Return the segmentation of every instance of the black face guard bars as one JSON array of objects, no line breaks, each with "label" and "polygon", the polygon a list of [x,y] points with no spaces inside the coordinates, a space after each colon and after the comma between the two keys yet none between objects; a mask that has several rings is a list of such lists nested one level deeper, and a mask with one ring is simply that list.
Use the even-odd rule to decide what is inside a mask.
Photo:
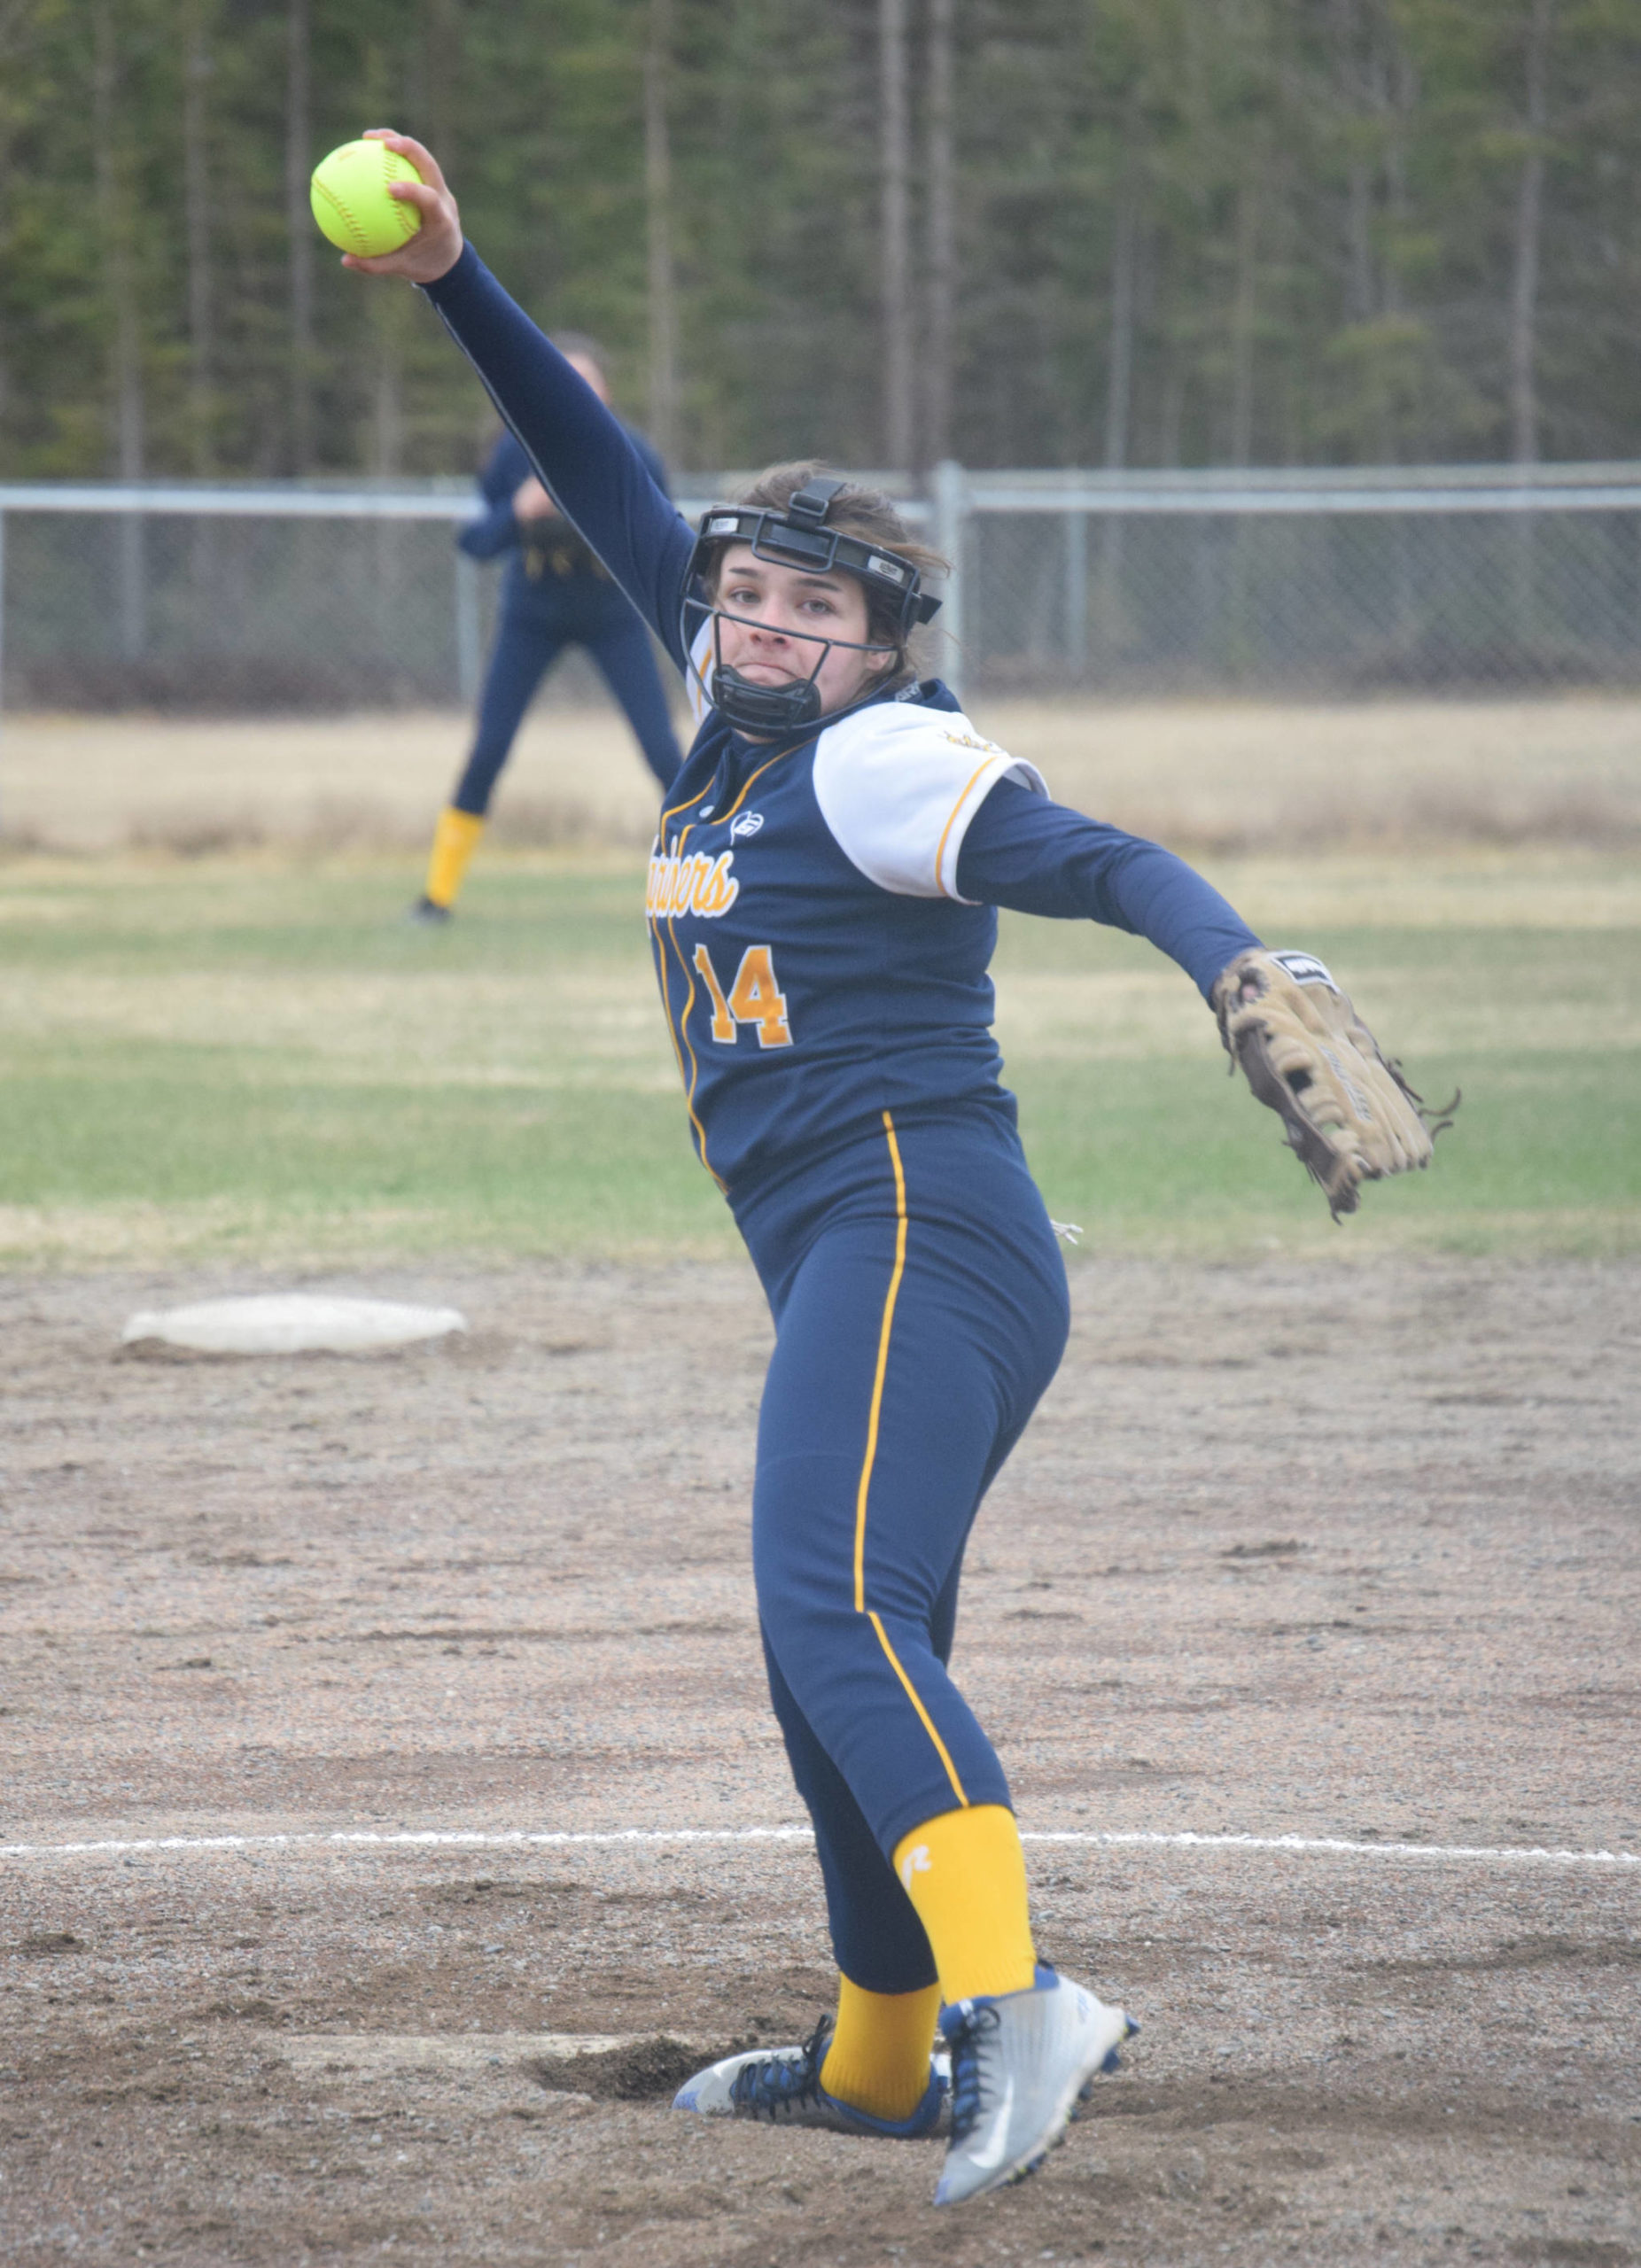
[{"label": "black face guard bars", "polygon": [[[815,573],[846,571],[874,591],[896,600],[895,622],[902,638],[937,613],[940,601],[922,590],[918,568],[891,552],[826,525],[826,513],[846,483],[829,477],[811,481],[793,496],[785,510],[732,504],[713,507],[703,516],[685,577],[680,637],[705,700],[735,727],[762,737],[813,730],[831,719],[823,714],[816,680],[832,647],[867,653],[894,653],[895,645],[790,636],[821,647],[810,676],[768,687],[747,680],[720,661],[718,625],[726,618],[759,627],[744,617],[727,616],[706,597],[706,569],[715,550],[732,543],[745,543],[758,558]],[[713,655],[710,682],[692,656],[704,616],[713,620]]]},{"label": "black face guard bars", "polygon": [[713,630],[711,669],[704,670],[691,655],[690,668],[708,704],[738,729],[758,737],[784,737],[796,732],[806,734],[870,698],[879,687],[872,683],[844,707],[823,715],[818,677],[832,649],[893,656],[899,650],[893,645],[870,644],[797,632],[783,633],[790,644],[819,646],[819,653],[809,675],[771,685],[748,679],[721,660],[720,625],[727,621],[756,629],[768,627],[751,618],[712,608],[708,610]]}]

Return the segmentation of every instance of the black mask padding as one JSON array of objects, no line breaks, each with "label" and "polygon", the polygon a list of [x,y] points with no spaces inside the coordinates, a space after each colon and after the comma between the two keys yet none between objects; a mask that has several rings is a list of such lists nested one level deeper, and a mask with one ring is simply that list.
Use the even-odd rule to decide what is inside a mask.
[{"label": "black mask padding", "polygon": [[782,735],[803,729],[818,720],[822,713],[820,689],[813,678],[775,686],[759,684],[748,680],[721,662],[713,669],[712,704],[729,725],[748,733]]}]

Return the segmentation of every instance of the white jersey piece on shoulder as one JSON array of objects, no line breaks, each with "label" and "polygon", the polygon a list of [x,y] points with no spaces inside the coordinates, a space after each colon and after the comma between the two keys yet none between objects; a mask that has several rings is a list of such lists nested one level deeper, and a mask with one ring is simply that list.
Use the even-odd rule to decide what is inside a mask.
[{"label": "white jersey piece on shoulder", "polygon": [[692,721],[698,730],[712,707],[708,693],[715,664],[714,641],[714,618],[710,615],[696,633],[690,646],[689,664],[685,672],[686,698]]},{"label": "white jersey piece on shoulder", "polygon": [[998,781],[1011,778],[1046,798],[1049,789],[1038,770],[978,735],[966,716],[904,702],[882,702],[852,714],[820,734],[813,765],[813,785],[820,812],[835,839],[853,865],[879,886],[898,895],[960,899],[956,879],[960,852],[974,815]]}]

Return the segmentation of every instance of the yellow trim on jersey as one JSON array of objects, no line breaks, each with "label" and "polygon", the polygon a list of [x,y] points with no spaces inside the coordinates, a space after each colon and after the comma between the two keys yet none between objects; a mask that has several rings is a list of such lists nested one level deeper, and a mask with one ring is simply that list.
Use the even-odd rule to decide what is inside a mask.
[{"label": "yellow trim on jersey", "polygon": [[994,760],[997,751],[993,750],[969,778],[953,809],[939,838],[935,863],[935,878],[942,897],[952,897],[955,893],[946,890],[942,877],[945,845],[953,827],[976,783]]},{"label": "yellow trim on jersey", "polygon": [[[653,929],[665,922],[669,941],[687,983],[687,996],[674,1037],[665,971],[660,972],[664,1011],[686,1094],[687,1112],[696,1136],[701,1161],[720,1191],[727,1192],[727,1185],[709,1160],[704,1131],[693,1104],[700,1068],[687,1027],[696,992],[695,977],[675,937],[676,913],[649,917]],[[670,853],[666,843],[666,823],[677,814],[698,805],[710,790],[709,787],[684,804],[662,811],[659,838],[663,852],[681,859],[690,827],[685,825]],[[727,819],[739,811],[752,786],[772,765],[797,750],[788,750],[769,759],[750,776],[729,811],[715,817]],[[688,1053],[691,1069],[686,1077],[679,1042]]]},{"label": "yellow trim on jersey", "polygon": [[735,802],[725,813],[714,815],[713,824],[732,818],[740,810],[751,788],[758,780],[775,764],[797,752],[796,748],[780,751],[776,757],[770,758],[748,778]]},{"label": "yellow trim on jersey", "polygon": [[[695,1110],[694,1099],[700,1068],[688,1030],[688,1020],[696,995],[696,981],[675,936],[675,915],[664,917],[673,953],[687,981],[687,995],[678,1023],[679,1036],[689,1057],[690,1073],[685,1084],[687,1113],[696,1137],[701,1161],[720,1191],[727,1194],[727,1185],[710,1162],[704,1128]],[[685,826],[679,837],[677,850],[681,856],[690,828]]]},{"label": "yellow trim on jersey", "polygon": [[671,1015],[667,990],[665,941],[658,932],[658,924],[653,921],[649,925],[657,957],[657,975],[666,1029],[679,1073],[681,1087],[688,1091],[688,1079],[681,1053]]},{"label": "yellow trim on jersey", "polygon": [[701,803],[710,790],[712,783],[709,780],[708,787],[688,801],[679,805],[662,809],[659,824],[660,837],[664,847],[665,843],[665,830],[667,822],[680,812],[686,811]]}]

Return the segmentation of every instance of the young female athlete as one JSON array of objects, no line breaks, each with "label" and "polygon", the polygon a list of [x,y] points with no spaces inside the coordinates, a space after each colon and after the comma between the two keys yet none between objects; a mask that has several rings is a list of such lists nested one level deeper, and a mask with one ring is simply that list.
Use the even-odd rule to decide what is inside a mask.
[{"label": "young female athlete", "polygon": [[730,1204],[769,1300],[777,1332],[760,1417],[752,1523],[756,1588],[771,1692],[797,1786],[813,1817],[840,1977],[838,2009],[804,2046],[727,2059],[683,2087],[680,2108],[906,2138],[930,2133],[945,2109],[933,2054],[937,2021],[950,2054],[950,2141],[936,2203],[961,2201],[1031,2171],[1132,2026],[1125,2014],[1036,1962],[1021,1845],[1001,1765],[948,1673],[963,1551],[976,1510],[1058,1365],[1068,1328],[1068,1287],[1054,1234],[1023,1155],[991,1030],[996,907],[1100,920],[1149,937],[1209,994],[1221,971],[1259,942],[1221,897],[1170,853],[1050,802],[1039,775],[976,734],[942,685],[916,679],[908,641],[934,608],[922,584],[929,563],[883,499],[804,466],[778,469],[692,532],[669,505],[619,424],[463,245],[456,207],[429,151],[389,133],[423,178],[395,191],[422,210],[422,230],[394,255],[346,264],[422,285],[556,501],[696,687],[704,719],[662,812],[646,906],[664,1006],[697,1151]]},{"label": "young female athlete", "polygon": [[[543,677],[567,645],[580,644],[589,652],[626,716],[647,763],[664,790],[676,773],[681,759],[649,639],[643,624],[583,540],[557,512],[515,435],[503,431],[478,478],[486,511],[458,535],[459,546],[476,560],[506,556],[496,638],[486,674],[473,747],[451,801],[439,815],[423,893],[408,911],[411,920],[429,926],[447,923],[525,712]],[[572,332],[555,341],[574,369],[606,403],[609,393],[602,357],[591,338]],[[666,487],[661,459],[640,436],[629,435],[659,487]]]}]

